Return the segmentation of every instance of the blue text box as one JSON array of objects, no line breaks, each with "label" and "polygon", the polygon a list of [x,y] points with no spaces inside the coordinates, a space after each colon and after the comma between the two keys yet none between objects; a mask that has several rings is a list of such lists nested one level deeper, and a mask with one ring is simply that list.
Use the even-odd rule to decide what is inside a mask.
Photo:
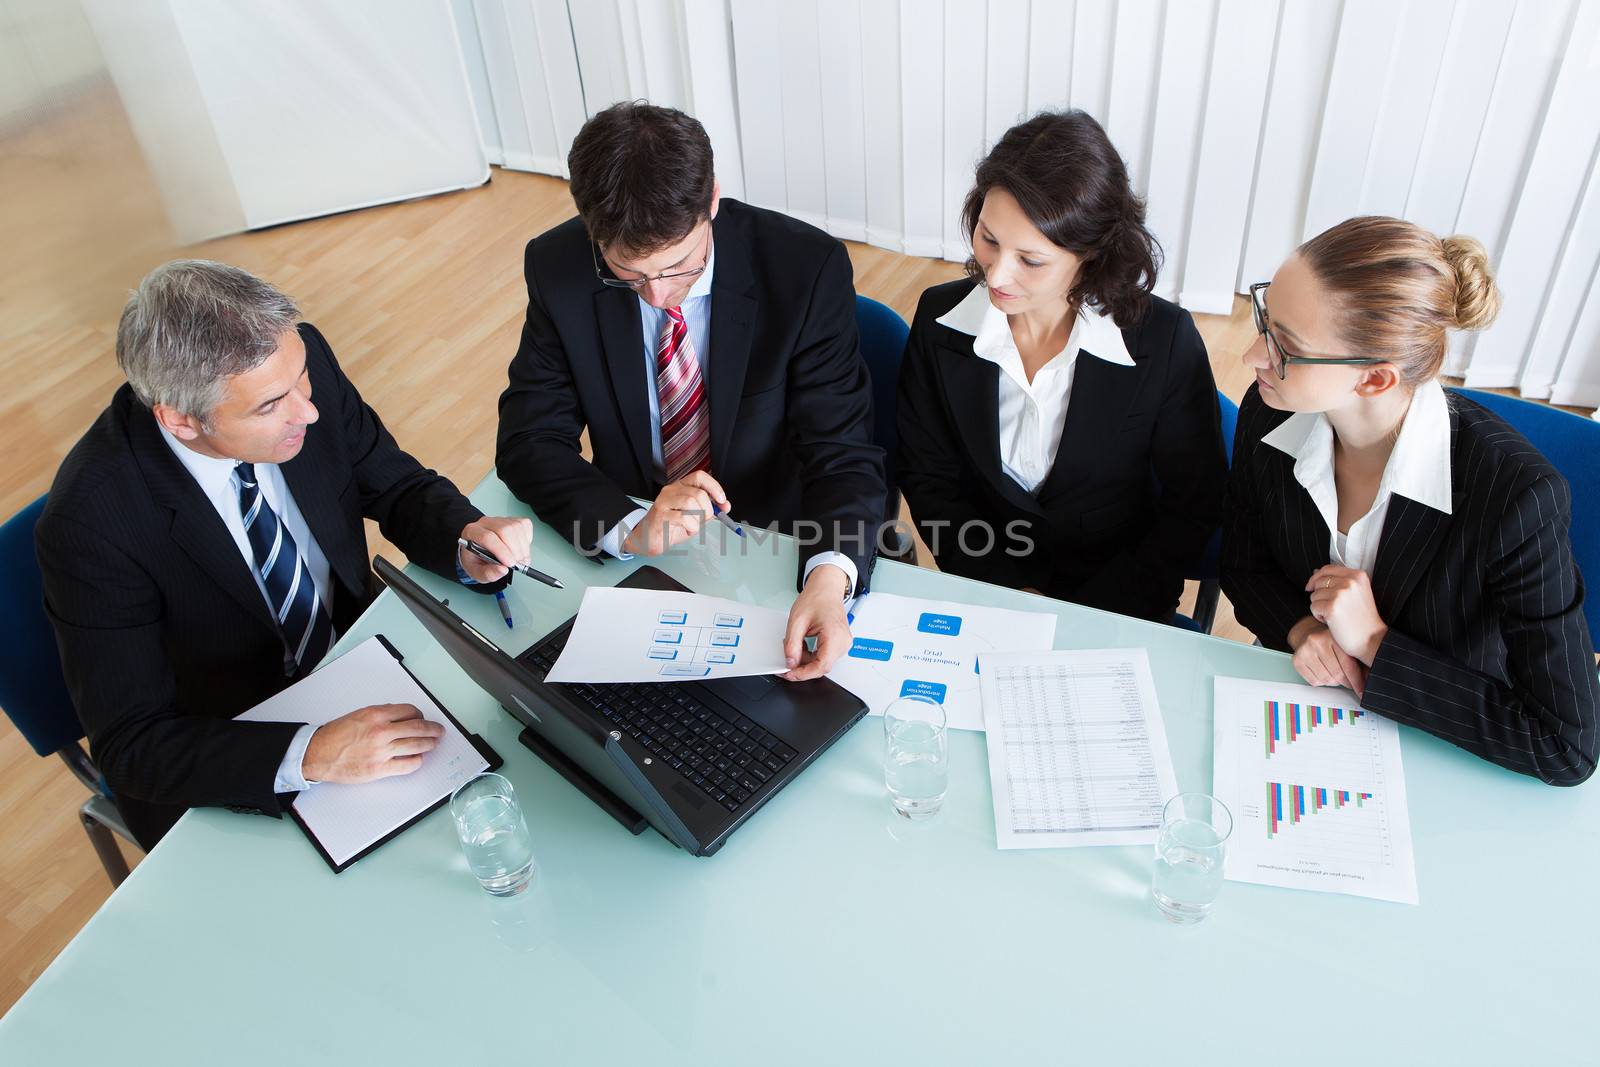
[{"label": "blue text box", "polygon": [[678,649],[670,648],[652,647],[647,654],[649,658],[659,660],[675,660],[678,655]]},{"label": "blue text box", "polygon": [[661,611],[658,617],[658,622],[665,625],[683,625],[686,621],[686,612],[682,611],[669,611]]},{"label": "blue text box", "polygon": [[662,667],[660,674],[664,677],[704,677],[710,673],[710,667],[690,664],[667,664]]},{"label": "blue text box", "polygon": [[730,613],[719,613],[714,616],[713,626],[720,628],[738,629],[742,627],[743,619],[741,615]]},{"label": "blue text box", "polygon": [[856,637],[848,653],[849,657],[881,661],[887,661],[891,659],[893,648],[893,642]]},{"label": "blue text box", "polygon": [[713,632],[710,639],[711,646],[726,647],[736,647],[739,643],[740,639],[740,635],[735,632]]},{"label": "blue text box", "polygon": [[903,682],[899,696],[904,697],[918,697],[927,699],[942,705],[947,692],[946,684],[911,679],[907,679]]},{"label": "blue text box", "polygon": [[710,651],[705,654],[705,662],[713,664],[730,664],[734,663],[736,658],[735,653],[728,651]]},{"label": "blue text box", "polygon": [[962,622],[961,616],[931,613],[922,613],[917,626],[918,631],[937,635],[955,636],[960,633]]},{"label": "blue text box", "polygon": [[654,633],[652,640],[656,643],[661,644],[681,644],[683,637],[683,632],[677,630],[657,629]]}]

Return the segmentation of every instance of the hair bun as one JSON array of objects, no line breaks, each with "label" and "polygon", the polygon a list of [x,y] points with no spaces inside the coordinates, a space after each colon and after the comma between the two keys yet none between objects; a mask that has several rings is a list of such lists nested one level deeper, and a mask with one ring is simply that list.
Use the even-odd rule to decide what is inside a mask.
[{"label": "hair bun", "polygon": [[1487,251],[1477,239],[1462,234],[1442,238],[1443,252],[1455,275],[1455,327],[1464,330],[1480,330],[1493,322],[1500,308],[1500,295],[1491,270]]}]

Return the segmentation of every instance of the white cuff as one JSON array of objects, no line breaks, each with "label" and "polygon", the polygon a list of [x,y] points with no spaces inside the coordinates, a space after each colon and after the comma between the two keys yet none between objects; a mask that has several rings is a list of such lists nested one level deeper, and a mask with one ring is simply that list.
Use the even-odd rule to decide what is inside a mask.
[{"label": "white cuff", "polygon": [[314,784],[303,777],[303,759],[312,737],[317,727],[312,724],[305,724],[295,733],[278,769],[274,784],[274,793],[288,793],[301,791]]},{"label": "white cuff", "polygon": [[827,551],[816,554],[808,560],[804,569],[802,580],[802,588],[815,568],[824,565],[832,565],[840,568],[847,576],[849,585],[845,595],[848,598],[855,595],[857,588],[857,570],[853,561],[845,554],[835,551]]},{"label": "white cuff", "polygon": [[627,535],[640,524],[648,513],[648,509],[641,507],[631,512],[609,531],[604,534],[598,543],[599,548],[615,558],[626,561],[633,559],[633,554],[626,552],[623,548],[623,543]]}]

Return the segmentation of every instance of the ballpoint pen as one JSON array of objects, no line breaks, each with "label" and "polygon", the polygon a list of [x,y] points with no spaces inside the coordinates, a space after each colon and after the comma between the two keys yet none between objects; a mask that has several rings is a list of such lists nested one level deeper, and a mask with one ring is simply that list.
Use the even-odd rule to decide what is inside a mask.
[{"label": "ballpoint pen", "polygon": [[564,588],[563,583],[557,579],[535,569],[528,565],[518,563],[506,564],[480,545],[466,538],[458,538],[458,545],[486,562],[507,567],[512,570],[550,586],[559,589]]},{"label": "ballpoint pen", "polygon": [[503,618],[508,628],[514,628],[513,618],[507,597],[503,591],[496,591],[494,595]]},{"label": "ballpoint pen", "polygon": [[746,535],[742,528],[724,513],[719,506],[713,502],[712,506],[713,516],[718,519],[721,523],[740,537],[745,537]]}]

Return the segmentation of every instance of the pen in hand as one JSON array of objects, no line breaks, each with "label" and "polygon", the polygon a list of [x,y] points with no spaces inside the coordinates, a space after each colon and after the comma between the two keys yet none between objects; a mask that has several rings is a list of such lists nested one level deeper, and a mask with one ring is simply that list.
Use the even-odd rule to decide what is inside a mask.
[{"label": "pen in hand", "polygon": [[724,526],[731,530],[737,535],[742,538],[746,536],[745,531],[724,512],[717,504],[713,502],[712,507],[713,517],[717,518]]},{"label": "pen in hand", "polygon": [[507,567],[511,570],[555,588],[559,589],[564,588],[563,583],[553,577],[522,563],[505,563],[482,546],[468,539],[458,537],[458,545],[485,562]]}]

